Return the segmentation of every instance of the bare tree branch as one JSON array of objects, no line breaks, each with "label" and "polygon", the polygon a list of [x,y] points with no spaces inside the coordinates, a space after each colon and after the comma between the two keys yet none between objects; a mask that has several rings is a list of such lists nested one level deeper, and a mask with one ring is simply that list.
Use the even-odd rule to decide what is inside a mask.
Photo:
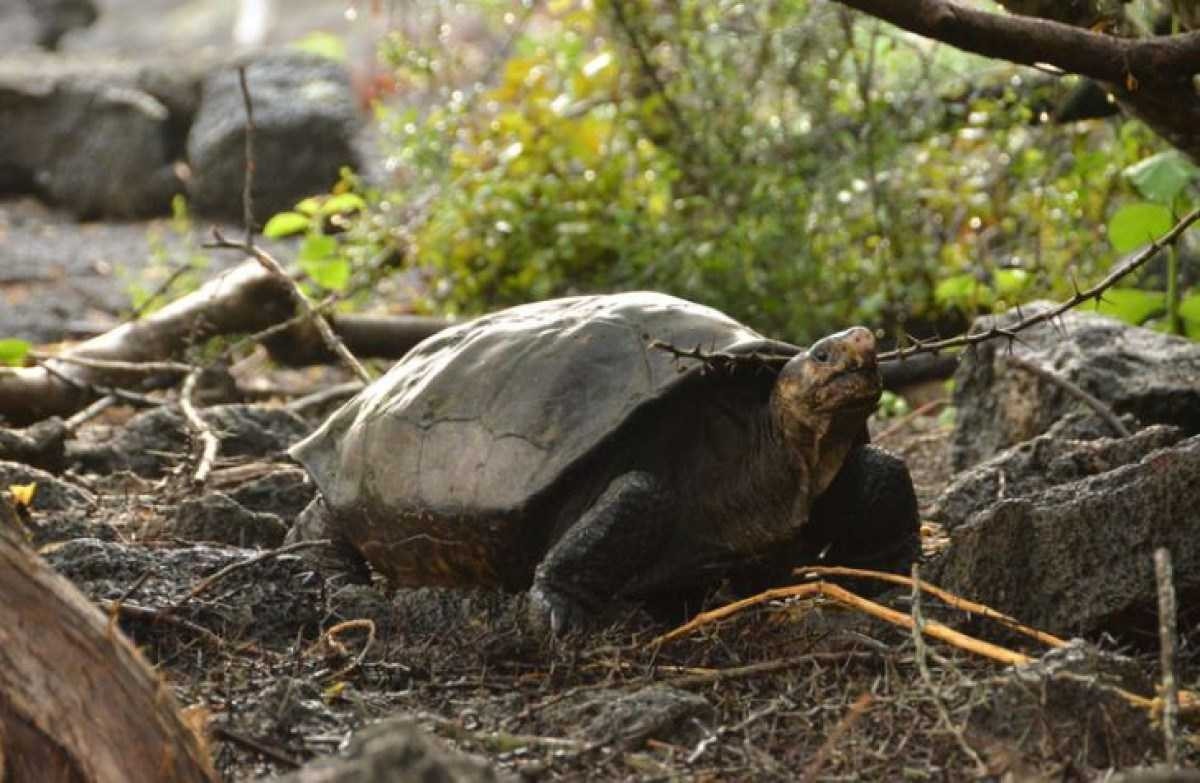
[{"label": "bare tree branch", "polygon": [[841,3],[919,35],[947,43],[966,51],[1028,65],[1043,63],[1074,73],[1117,84],[1126,84],[1131,76],[1140,87],[1161,84],[1190,84],[1191,76],[1200,70],[1200,31],[1177,35],[1140,38],[1121,38],[1035,17],[991,13],[948,0],[836,0]]}]

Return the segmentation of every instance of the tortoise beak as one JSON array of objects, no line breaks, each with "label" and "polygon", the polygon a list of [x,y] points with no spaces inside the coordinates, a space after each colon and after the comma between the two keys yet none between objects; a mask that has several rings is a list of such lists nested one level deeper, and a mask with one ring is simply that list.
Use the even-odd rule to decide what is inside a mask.
[{"label": "tortoise beak", "polygon": [[856,326],[834,336],[839,339],[843,351],[845,370],[873,370],[877,368],[877,346],[875,336],[868,328]]}]

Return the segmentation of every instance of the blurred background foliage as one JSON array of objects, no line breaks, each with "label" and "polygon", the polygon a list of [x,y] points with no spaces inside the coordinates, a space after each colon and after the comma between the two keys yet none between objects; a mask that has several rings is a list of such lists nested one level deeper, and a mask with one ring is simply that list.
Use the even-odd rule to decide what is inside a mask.
[{"label": "blurred background foliage", "polygon": [[[338,254],[357,261],[400,255],[418,278],[419,308],[460,316],[555,295],[648,288],[665,291],[717,307],[773,336],[800,342],[853,322],[922,334],[958,330],[974,315],[1041,297],[1063,298],[1103,275],[1121,257],[1157,235],[1196,200],[1196,168],[1137,122],[1119,117],[1058,122],[1081,80],[976,57],[910,35],[829,2],[801,0],[551,0],[526,4],[491,1],[472,8],[471,30],[464,33],[452,3],[427,3],[384,41],[380,57],[404,107],[376,109],[388,136],[387,186],[357,187],[365,199],[338,237]],[[1177,255],[1114,291],[1100,307],[1135,322],[1149,322],[1200,336],[1200,299]],[[1149,19],[1153,2],[1130,6]],[[1168,289],[1179,307],[1167,314]],[[305,222],[311,241],[326,241]]]}]

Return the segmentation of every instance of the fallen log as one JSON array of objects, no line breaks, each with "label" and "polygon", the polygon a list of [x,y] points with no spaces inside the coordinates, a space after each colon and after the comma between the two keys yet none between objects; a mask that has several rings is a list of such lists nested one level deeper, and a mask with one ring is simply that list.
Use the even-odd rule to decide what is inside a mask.
[{"label": "fallen log", "polygon": [[203,741],[186,725],[173,695],[114,624],[65,579],[52,571],[21,541],[20,524],[7,498],[0,494],[0,767],[3,781],[55,783],[117,783],[158,780],[211,783],[215,778]]},{"label": "fallen log", "polygon": [[[139,389],[163,380],[144,369],[104,363],[144,364],[182,356],[188,348],[216,335],[253,334],[289,320],[295,311],[287,283],[260,267],[255,261],[249,261],[226,272],[156,312],[85,341],[35,367],[0,369],[0,418],[18,426],[77,411],[110,388]],[[394,359],[428,336],[449,324],[443,319],[402,316],[396,319],[361,316],[330,317],[332,326],[353,353]],[[286,364],[306,364],[325,360],[329,354],[314,328],[301,323],[267,340],[269,351]]]}]

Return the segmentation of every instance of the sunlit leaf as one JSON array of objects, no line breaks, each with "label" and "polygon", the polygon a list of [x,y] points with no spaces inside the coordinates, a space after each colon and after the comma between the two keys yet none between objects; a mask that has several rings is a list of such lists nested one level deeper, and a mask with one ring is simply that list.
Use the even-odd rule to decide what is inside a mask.
[{"label": "sunlit leaf", "polygon": [[302,270],[318,285],[325,289],[339,292],[345,290],[350,278],[351,268],[349,261],[337,254],[338,246],[336,241],[331,237],[320,235],[308,236],[301,246],[298,256],[298,263]]},{"label": "sunlit leaf", "polygon": [[934,292],[935,300],[940,304],[948,306],[963,306],[969,304],[974,300],[985,298],[990,294],[974,275],[967,273],[947,277],[938,282]]},{"label": "sunlit leaf", "polygon": [[1111,288],[1104,293],[1101,301],[1094,306],[1098,312],[1115,317],[1127,323],[1140,325],[1152,316],[1164,310],[1166,303],[1166,298],[1163,292],[1129,288]]},{"label": "sunlit leaf", "polygon": [[1123,173],[1137,189],[1143,197],[1158,204],[1170,206],[1181,191],[1200,174],[1200,169],[1176,149],[1154,155],[1126,168]]},{"label": "sunlit leaf", "polygon": [[997,292],[1003,297],[1010,297],[1021,292],[1030,282],[1030,275],[1025,269],[999,269],[995,271],[993,276]]},{"label": "sunlit leaf", "polygon": [[295,211],[310,217],[315,216],[321,212],[322,201],[319,197],[308,197],[297,203],[295,207]]},{"label": "sunlit leaf", "polygon": [[17,366],[23,365],[26,358],[32,347],[28,341],[14,338],[5,338],[0,340],[0,365]]},{"label": "sunlit leaf", "polygon": [[311,222],[309,217],[298,212],[288,211],[276,214],[269,219],[263,229],[263,235],[268,238],[282,238],[307,231]]},{"label": "sunlit leaf", "polygon": [[1116,251],[1124,253],[1150,243],[1170,230],[1173,224],[1172,214],[1168,208],[1160,204],[1145,202],[1138,202],[1123,206],[1113,215],[1108,224],[1108,239]]},{"label": "sunlit leaf", "polygon": [[8,486],[8,493],[14,504],[19,508],[23,507],[28,509],[32,506],[38,486],[36,482],[31,482],[26,484],[17,484]]},{"label": "sunlit leaf", "polygon": [[320,210],[323,215],[343,214],[360,211],[366,208],[366,201],[356,193],[347,192],[332,196],[326,199]]}]

